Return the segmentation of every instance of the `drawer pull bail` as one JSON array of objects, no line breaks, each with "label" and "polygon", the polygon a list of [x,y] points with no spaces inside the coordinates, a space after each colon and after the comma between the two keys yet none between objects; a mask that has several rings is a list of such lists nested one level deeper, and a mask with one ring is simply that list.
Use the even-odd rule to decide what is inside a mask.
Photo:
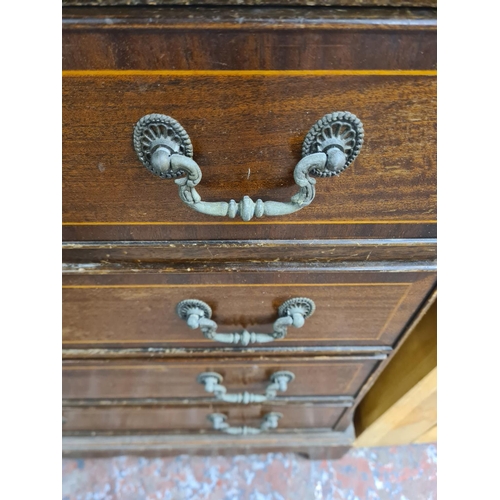
[{"label": "drawer pull bail", "polygon": [[225,433],[233,435],[252,435],[259,434],[266,431],[277,428],[279,419],[283,416],[281,413],[275,412],[271,412],[264,415],[261,422],[260,428],[244,426],[238,427],[232,427],[227,422],[227,417],[225,414],[217,413],[208,414],[207,418],[212,424],[214,430],[218,430]]},{"label": "drawer pull bail", "polygon": [[216,331],[218,327],[217,323],[210,319],[212,316],[212,310],[205,302],[195,299],[190,299],[184,300],[178,303],[176,309],[180,318],[187,322],[188,326],[192,329],[200,328],[205,338],[220,342],[244,346],[256,343],[264,343],[271,342],[278,339],[282,339],[286,336],[288,327],[293,326],[299,328],[303,326],[306,319],[314,313],[315,309],[315,305],[312,300],[304,297],[288,299],[278,309],[278,318],[273,325],[273,334],[249,332],[245,329],[240,333],[219,333]]},{"label": "drawer pull bail", "polygon": [[307,134],[302,147],[302,158],[294,168],[294,180],[300,190],[287,202],[253,200],[246,195],[238,203],[234,200],[215,202],[202,201],[201,197],[195,189],[202,179],[201,169],[193,159],[193,148],[190,138],[182,126],[173,118],[160,114],[149,114],[141,118],[135,126],[133,137],[134,147],[140,161],[152,173],[164,179],[175,178],[181,200],[190,207],[198,212],[214,216],[227,216],[234,219],[239,214],[243,221],[249,221],[254,217],[286,215],[298,211],[312,202],[315,195],[315,177],[326,177],[337,176],[351,164],[359,153],[363,144],[364,132],[362,122],[351,112],[333,112],[318,120]]},{"label": "drawer pull bail", "polygon": [[270,381],[266,389],[265,394],[258,394],[250,393],[246,391],[242,393],[232,394],[228,394],[225,386],[221,384],[223,380],[223,376],[216,372],[204,372],[199,374],[196,381],[204,386],[206,391],[213,394],[217,400],[230,403],[239,403],[243,404],[260,403],[274,399],[278,391],[285,392],[288,388],[288,384],[295,379],[294,373],[287,371],[279,371],[274,373],[270,377]]}]

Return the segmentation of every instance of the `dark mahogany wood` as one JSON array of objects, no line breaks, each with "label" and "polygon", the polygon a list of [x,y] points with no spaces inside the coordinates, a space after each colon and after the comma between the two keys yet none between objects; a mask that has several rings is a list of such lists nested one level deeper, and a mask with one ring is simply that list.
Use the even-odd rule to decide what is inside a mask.
[{"label": "dark mahogany wood", "polygon": [[[425,237],[436,216],[435,79],[431,77],[396,76],[213,76],[208,74],[203,76],[115,76],[69,77],[64,79],[63,132],[63,221],[73,227],[64,237],[72,239],[102,239],[94,235],[96,227],[102,227],[110,240],[117,223],[132,239],[130,231],[140,227],[149,239],[265,239],[350,237],[350,227],[365,229],[365,224],[375,224],[388,238],[402,224],[416,236]],[[169,114],[179,120],[192,137],[196,159],[203,171],[199,192],[208,201],[240,199],[245,195],[257,198],[287,201],[298,189],[293,180],[293,169],[299,160],[302,141],[315,121],[333,109],[350,110],[363,120],[366,137],[360,156],[339,178],[318,179],[316,198],[311,205],[294,214],[247,223],[196,213],[180,201],[174,182],[153,176],[138,160],[132,145],[132,133],[135,122],[144,114],[158,112]],[[310,227],[304,237],[297,223]]]},{"label": "dark mahogany wood", "polygon": [[[221,235],[219,239],[233,238],[241,240],[248,239],[289,239],[297,235],[302,240],[323,238],[327,239],[336,238],[370,239],[377,238],[383,239],[399,237],[403,239],[416,238],[437,238],[437,224],[433,222],[416,224],[412,221],[403,223],[381,222],[372,223],[330,222],[316,224],[302,223],[290,225],[278,224],[268,221],[263,223],[248,222],[243,224],[219,223]],[[214,237],[214,228],[205,223],[184,225],[171,225],[167,223],[151,225],[87,225],[64,225],[62,232],[64,240],[72,242],[90,240],[108,242],[114,240],[118,241],[129,240],[180,240],[184,239],[206,241]]]},{"label": "dark mahogany wood", "polygon": [[205,372],[216,372],[224,377],[223,383],[232,394],[244,391],[263,393],[269,382],[269,378],[274,372],[283,370],[292,371],[295,375],[295,380],[289,384],[286,396],[300,396],[304,399],[314,396],[354,396],[381,359],[386,356],[355,356],[346,357],[295,358],[291,361],[284,358],[261,358],[253,360],[234,357],[215,360],[202,358],[191,360],[69,361],[63,361],[63,398],[68,399],[139,398],[180,398],[184,399],[206,397],[207,393],[197,381],[198,374]]},{"label": "dark mahogany wood", "polygon": [[[125,263],[134,265],[143,269],[159,269],[168,262],[185,263],[200,262],[213,264],[217,263],[258,261],[275,262],[296,262],[299,254],[301,262],[343,263],[407,262],[436,261],[436,239],[352,240],[297,240],[279,241],[254,240],[244,241],[179,241],[145,242],[67,242],[63,244],[63,260],[67,265],[65,271],[85,272],[84,268],[68,264],[80,264],[101,263],[107,272],[111,271],[111,267],[105,264],[118,264],[123,268]],[[153,264],[148,267],[144,264]]]},{"label": "dark mahogany wood", "polygon": [[[63,408],[89,407],[102,408],[112,408],[119,407],[126,408],[138,407],[159,408],[188,407],[194,404],[199,406],[217,404],[223,412],[236,405],[230,403],[214,401],[214,397],[208,394],[204,397],[198,397],[194,400],[191,398],[185,399],[173,398],[121,398],[91,399],[63,399],[62,404]],[[308,396],[305,398],[302,396],[286,396],[280,395],[272,400],[273,405],[301,404],[310,405],[313,403],[318,404],[326,404],[332,407],[350,408],[353,404],[354,400],[353,396]],[[206,360],[206,354],[202,357]],[[383,359],[380,356],[375,359]]]},{"label": "dark mahogany wood", "polygon": [[[187,0],[171,0],[172,7],[118,7],[118,3],[139,4],[149,0],[98,0],[99,7],[64,7],[63,12],[63,318],[63,428],[66,435],[62,449],[67,456],[98,456],[133,453],[144,455],[257,453],[272,451],[297,452],[313,458],[334,458],[344,453],[353,441],[352,418],[356,406],[434,298],[436,281],[436,10],[391,8],[403,5],[435,7],[435,0],[312,0],[317,5],[346,5],[350,8],[282,7],[282,0],[264,8],[250,6],[258,0],[243,0],[245,7],[231,7],[232,0],[208,0],[214,7],[181,6]],[[292,175],[305,135],[316,120],[334,110],[350,110],[364,122],[365,143],[358,159],[339,178],[318,179],[316,200],[297,214],[245,223],[238,220],[218,219],[193,212],[179,200],[175,183],[154,177],[139,163],[132,146],[133,126],[142,115],[154,112],[171,115],[183,125],[193,140],[194,156],[204,175],[198,191],[206,201],[240,199],[245,195],[266,200],[287,200],[295,191]],[[189,297],[209,302],[221,332],[243,330],[270,332],[279,304],[295,295],[313,298],[318,308],[301,329],[290,328],[286,339],[264,346],[232,347],[207,340],[176,316],[175,304]],[[271,403],[247,406],[218,403],[195,380],[200,371],[220,372],[229,392],[264,392],[270,376],[276,370],[292,370],[297,378]],[[258,436],[229,436],[212,432],[205,415],[213,410],[228,414],[231,425],[257,425],[264,412],[279,411],[285,415],[278,430]],[[65,5],[95,4],[96,0],[64,0]]]},{"label": "dark mahogany wood", "polygon": [[293,272],[199,273],[195,268],[183,273],[121,274],[104,274],[96,276],[75,273],[66,277],[63,292],[63,344],[68,348],[129,347],[203,347],[209,349],[228,346],[204,338],[199,330],[192,330],[176,315],[175,306],[182,300],[193,298],[207,302],[213,310],[213,319],[218,323],[220,332],[241,331],[244,327],[251,331],[272,332],[272,324],[276,320],[278,307],[289,298],[303,296],[311,298],[316,304],[316,311],[300,329],[290,327],[286,338],[264,347],[351,345],[392,345],[401,333],[409,317],[435,285],[435,272],[350,272],[312,269],[307,272]]},{"label": "dark mahogany wood", "polygon": [[285,429],[317,429],[332,430],[343,411],[343,407],[321,404],[309,405],[269,403],[264,404],[232,406],[213,404],[206,405],[192,404],[188,406],[174,407],[153,407],[149,406],[129,407],[116,406],[108,407],[81,407],[63,408],[63,433],[68,434],[87,432],[151,432],[180,431],[198,433],[212,431],[212,425],[206,417],[212,413],[224,413],[228,418],[228,424],[235,426],[248,426],[259,427],[263,415],[270,412],[281,412],[283,416],[279,421],[278,431]]},{"label": "dark mahogany wood", "polygon": [[202,356],[216,358],[222,356],[235,355],[253,357],[257,354],[261,356],[284,356],[288,358],[309,355],[325,355],[325,356],[366,354],[387,355],[391,354],[392,348],[387,346],[324,346],[316,345],[312,346],[284,347],[279,344],[272,347],[219,347],[215,348],[209,347],[125,347],[110,348],[104,347],[82,347],[70,346],[62,349],[63,359],[143,359],[166,358],[181,358]]},{"label": "dark mahogany wood", "polygon": [[137,8],[98,8],[63,8],[63,66],[65,70],[137,69],[156,70],[160,69],[189,70],[326,70],[330,69],[353,70],[436,70],[436,10],[385,9],[251,8]]},{"label": "dark mahogany wood", "polygon": [[317,459],[338,459],[347,451],[354,441],[354,432],[352,427],[343,432],[320,432],[304,429],[300,432],[280,433],[272,432],[254,436],[241,436],[237,437],[223,434],[190,434],[142,436],[135,435],[131,436],[124,435],[112,436],[65,436],[62,441],[63,455],[70,457],[100,457],[117,455],[168,456],[188,453],[192,455],[238,455],[252,453],[267,453],[272,452],[297,453],[306,458]]},{"label": "dark mahogany wood", "polygon": [[364,7],[384,6],[399,7],[437,7],[437,0],[62,0],[63,6],[115,6],[172,5],[207,6],[213,5],[222,6],[232,5],[243,6],[274,6],[278,5],[289,6],[333,6]]}]

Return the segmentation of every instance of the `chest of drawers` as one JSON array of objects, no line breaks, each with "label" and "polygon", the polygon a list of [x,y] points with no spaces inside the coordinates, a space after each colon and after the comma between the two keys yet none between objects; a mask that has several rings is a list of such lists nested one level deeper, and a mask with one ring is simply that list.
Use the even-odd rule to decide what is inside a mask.
[{"label": "chest of drawers", "polygon": [[341,455],[355,438],[352,423],[355,407],[436,295],[435,13],[434,9],[372,8],[378,2],[358,2],[358,7],[196,6],[120,6],[118,2],[65,2],[63,19],[63,450],[70,455],[125,453],[157,454],[292,451],[313,457]]}]

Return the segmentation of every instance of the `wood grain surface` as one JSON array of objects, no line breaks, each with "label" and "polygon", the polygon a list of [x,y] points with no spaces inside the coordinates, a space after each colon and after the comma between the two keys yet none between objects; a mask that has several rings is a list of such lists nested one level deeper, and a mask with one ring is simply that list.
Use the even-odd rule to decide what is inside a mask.
[{"label": "wood grain surface", "polygon": [[437,425],[435,425],[422,434],[417,438],[412,442],[416,444],[427,443],[436,443],[437,441]]},{"label": "wood grain surface", "polygon": [[264,393],[272,373],[283,370],[292,371],[296,377],[289,385],[286,395],[307,397],[314,396],[328,396],[355,395],[379,361],[380,356],[357,356],[349,358],[336,357],[304,358],[295,358],[291,361],[284,358],[264,358],[254,359],[234,358],[182,360],[78,361],[63,361],[63,386],[62,393],[64,399],[143,398],[189,398],[206,397],[207,393],[197,381],[198,374],[204,372],[216,372],[224,377],[223,383],[231,393],[247,392]]},{"label": "wood grain surface", "polygon": [[160,456],[174,456],[187,453],[191,455],[238,455],[252,453],[267,453],[272,452],[297,453],[304,457],[315,459],[333,459],[340,458],[349,448],[354,440],[354,433],[352,427],[343,432],[321,432],[304,429],[299,433],[294,431],[287,433],[270,432],[260,435],[236,437],[224,434],[174,434],[164,435],[160,434],[143,436],[138,435],[128,436],[124,435],[110,436],[64,436],[62,441],[63,455],[67,457],[100,457],[118,455]]},{"label": "wood grain surface", "polygon": [[[207,302],[213,310],[213,319],[218,323],[220,332],[240,332],[244,328],[253,331],[270,333],[280,305],[290,298],[304,296],[313,299],[317,309],[301,329],[290,327],[286,338],[275,342],[276,346],[393,345],[410,317],[419,306],[435,283],[435,273],[341,273],[329,272],[285,273],[253,274],[219,273],[198,274],[193,270],[187,273],[143,276],[155,279],[157,283],[130,283],[128,276],[113,275],[112,283],[109,276],[91,277],[90,284],[77,284],[76,279],[63,288],[63,343],[65,347],[79,348],[112,347],[209,347],[213,349],[229,346],[206,339],[199,330],[192,330],[176,315],[175,306],[182,300],[193,298]],[[99,284],[99,279],[106,279],[108,284]],[[134,274],[135,281],[142,278]]]},{"label": "wood grain surface", "polygon": [[68,70],[128,69],[221,70],[309,70],[313,69],[370,70],[436,70],[436,14],[435,10],[383,9],[251,8],[209,8],[193,7],[122,9],[121,8],[63,8],[63,37],[62,41],[63,69]]},{"label": "wood grain surface", "polygon": [[[294,224],[319,225],[309,230],[318,237],[350,237],[349,227],[374,223],[384,225],[380,231],[388,237],[396,230],[398,237],[405,237],[399,229],[402,222],[414,236],[428,237],[436,216],[435,79],[431,77],[391,76],[307,76],[227,75],[161,75],[67,77],[63,83],[63,221],[71,227],[64,238],[74,240],[121,236],[108,232],[117,223],[128,235],[119,239],[134,239],[131,229],[142,225],[142,239],[269,239],[295,237],[303,232]],[[132,146],[132,131],[137,120],[146,113],[157,112],[173,116],[185,127],[193,142],[196,159],[204,174],[198,191],[206,201],[240,199],[245,195],[257,198],[287,201],[296,191],[292,175],[306,133],[316,120],[332,110],[350,110],[364,122],[366,140],[359,157],[339,178],[318,179],[316,198],[309,207],[285,217],[264,219],[251,223],[212,217],[194,212],[180,201],[173,181],[159,179],[148,172],[138,160]],[[106,226],[102,237],[92,231],[102,225]]]},{"label": "wood grain surface", "polygon": [[[436,239],[401,239],[381,240],[371,239],[349,240],[260,240],[236,241],[229,240],[209,241],[198,241],[120,242],[63,242],[63,261],[67,264],[65,272],[88,272],[90,263],[118,265],[123,268],[127,263],[143,269],[160,270],[168,263],[205,263],[211,265],[221,263],[290,262],[296,262],[299,255],[301,262],[324,263],[376,263],[389,262],[394,263],[435,262],[437,255]],[[111,266],[107,266],[107,272],[111,272]]]},{"label": "wood grain surface", "polygon": [[414,386],[358,436],[355,445],[361,447],[372,446],[393,446],[407,444],[413,442],[437,424],[437,368],[434,368]]},{"label": "wood grain surface", "polygon": [[259,427],[263,416],[270,412],[281,412],[283,416],[279,421],[279,429],[321,428],[325,430],[332,429],[343,411],[342,407],[327,405],[278,405],[269,403],[261,404],[232,406],[212,404],[162,408],[154,407],[87,407],[63,408],[63,432],[67,434],[77,432],[151,432],[174,431],[206,432],[212,430],[212,424],[208,421],[207,416],[212,413],[224,413],[228,418],[228,423],[233,426],[250,426]]},{"label": "wood grain surface", "polygon": [[355,421],[360,446],[394,445],[414,442],[422,434],[435,425],[436,415],[436,397],[435,374],[429,378],[429,383],[420,384],[423,379],[436,369],[437,363],[437,302],[435,302],[398,351],[388,363],[387,367],[361,402],[356,410]]},{"label": "wood grain surface", "polygon": [[338,6],[361,7],[386,6],[397,7],[437,7],[437,0],[62,0],[63,6],[109,6],[160,5],[174,5],[207,6],[213,5],[222,6],[230,5],[247,6],[274,6],[278,5],[289,6]]},{"label": "wood grain surface", "polygon": [[[115,0],[103,0],[98,8],[63,8],[63,235],[65,242],[63,343],[71,358],[64,361],[63,389],[65,433],[154,433],[171,432],[168,441],[161,436],[118,436],[118,440],[80,436],[66,437],[65,453],[189,453],[295,450],[312,456],[341,454],[352,441],[352,435],[319,431],[327,428],[348,429],[358,400],[374,382],[392,347],[397,347],[435,285],[436,187],[435,121],[436,17],[435,10],[290,7],[247,7],[206,7],[103,7]],[[356,113],[365,125],[365,144],[356,162],[337,179],[318,179],[316,198],[311,206],[284,218],[247,223],[214,218],[193,212],[179,201],[174,183],[153,177],[138,161],[132,146],[132,127],[141,116],[157,111],[177,118],[191,136],[203,179],[198,190],[206,201],[238,199],[245,195],[266,200],[287,200],[295,192],[292,175],[305,134],[316,120],[337,109]],[[312,297],[318,309],[300,330],[291,328],[277,351],[232,352],[203,338],[174,315],[177,301],[196,297],[211,304],[220,331],[270,331],[279,304],[297,295]],[[264,392],[271,372],[290,369],[296,376],[282,401],[250,407],[212,404],[196,377],[202,370],[222,373],[228,392]],[[237,439],[212,433],[205,414],[212,407],[228,413],[232,425],[258,425],[261,415],[272,408],[286,415],[280,422],[281,430],[261,437]],[[338,5],[405,5],[412,0],[339,0]],[[91,359],[100,350],[113,353],[114,359]],[[146,359],[148,349],[164,351],[158,359]],[[434,6],[433,0],[415,0],[422,6]],[[129,352],[131,359],[120,359],[120,352]],[[166,353],[178,349],[177,358]],[[81,351],[88,359],[77,359]]]},{"label": "wood grain surface", "polygon": [[[367,394],[374,386],[377,380],[401,349],[405,346],[405,342],[415,330],[420,322],[435,302],[437,297],[437,288],[434,286],[416,311],[410,316],[406,326],[389,356],[384,361],[383,359],[371,375],[359,392],[353,406],[345,411],[338,424],[339,429],[346,429],[353,421],[353,416],[358,406],[363,400]],[[414,359],[409,359],[410,367],[414,363]]]}]

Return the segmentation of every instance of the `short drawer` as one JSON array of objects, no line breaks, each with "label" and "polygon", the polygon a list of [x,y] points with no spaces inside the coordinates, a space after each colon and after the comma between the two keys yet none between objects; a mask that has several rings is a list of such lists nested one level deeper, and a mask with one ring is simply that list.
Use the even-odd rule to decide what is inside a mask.
[{"label": "short drawer", "polygon": [[390,272],[351,272],[309,267],[301,272],[251,271],[242,267],[240,272],[208,272],[197,269],[158,271],[154,274],[136,273],[107,273],[99,275],[76,273],[64,277],[63,302],[63,345],[68,349],[140,348],[161,347],[170,349],[187,348],[226,347],[234,345],[205,338],[200,329],[192,329],[176,313],[177,304],[187,299],[204,301],[212,310],[212,318],[218,325],[217,332],[224,333],[241,332],[245,329],[251,332],[273,333],[273,322],[278,319],[279,307],[289,299],[300,297],[310,298],[317,308],[301,327],[289,326],[285,337],[265,344],[253,343],[252,347],[263,345],[270,347],[303,346],[362,345],[392,346],[409,320],[434,285],[436,278],[435,272],[400,272],[393,266]]},{"label": "short drawer", "polygon": [[107,407],[71,407],[63,409],[63,432],[67,433],[104,432],[119,432],[123,433],[144,432],[167,432],[171,431],[200,432],[204,433],[213,431],[213,426],[208,417],[215,413],[225,415],[228,424],[232,426],[246,426],[258,428],[266,414],[276,412],[281,414],[277,430],[284,429],[332,429],[346,408],[333,405],[293,405],[263,404],[246,407],[221,405],[198,405],[163,407],[146,406],[124,407],[115,406]]},{"label": "short drawer", "polygon": [[216,373],[222,376],[228,394],[247,392],[264,395],[274,373],[283,371],[292,372],[295,378],[289,383],[285,392],[277,392],[279,397],[298,397],[305,399],[321,396],[355,396],[383,356],[333,357],[324,357],[318,358],[295,358],[291,359],[269,358],[261,358],[257,360],[238,358],[211,360],[186,360],[112,361],[63,361],[63,399],[153,398],[182,399],[210,397],[212,393],[208,393],[197,377],[202,373]]}]

